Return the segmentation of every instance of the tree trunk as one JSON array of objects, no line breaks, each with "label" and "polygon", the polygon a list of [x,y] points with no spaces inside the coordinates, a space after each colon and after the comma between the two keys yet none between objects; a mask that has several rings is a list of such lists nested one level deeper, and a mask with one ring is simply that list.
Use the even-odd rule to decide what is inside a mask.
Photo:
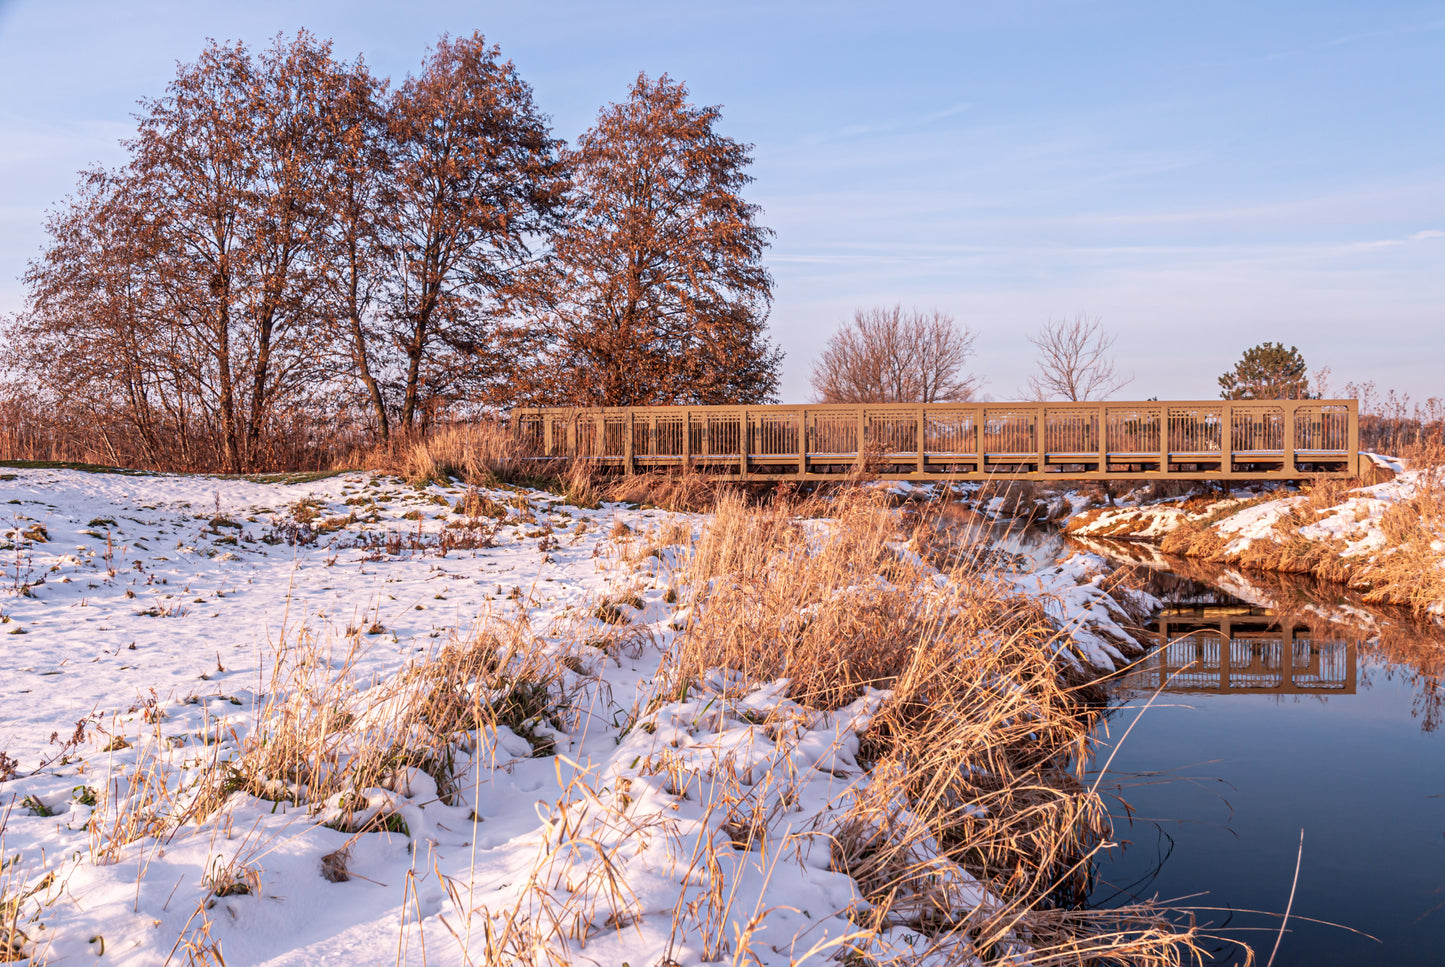
[{"label": "tree trunk", "polygon": [[[353,310],[348,319],[353,342],[353,362],[362,381],[367,390],[372,408],[377,421],[378,434],[382,442],[387,442],[390,437],[390,429],[384,400],[378,383],[371,372],[367,356],[365,335],[358,315]],[[355,298],[353,284],[353,304]]]}]

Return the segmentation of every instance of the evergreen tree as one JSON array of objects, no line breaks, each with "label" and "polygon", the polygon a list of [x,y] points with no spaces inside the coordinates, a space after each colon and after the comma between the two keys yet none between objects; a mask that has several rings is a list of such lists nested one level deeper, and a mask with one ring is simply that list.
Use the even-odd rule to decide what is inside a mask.
[{"label": "evergreen tree", "polygon": [[1306,364],[1298,349],[1292,346],[1287,349],[1280,343],[1265,342],[1246,350],[1233,369],[1219,377],[1222,399],[1307,399],[1311,397]]}]

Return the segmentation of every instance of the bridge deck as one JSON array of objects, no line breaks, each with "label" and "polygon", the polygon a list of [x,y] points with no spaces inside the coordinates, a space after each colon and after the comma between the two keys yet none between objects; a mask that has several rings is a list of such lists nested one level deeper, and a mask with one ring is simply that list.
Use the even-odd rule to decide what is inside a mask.
[{"label": "bridge deck", "polygon": [[1356,400],[1212,401],[1071,403],[821,404],[775,406],[670,406],[619,408],[542,408],[513,410],[513,428],[539,458],[583,459],[626,472],[685,466],[732,480],[834,479],[860,470],[872,476],[905,480],[1036,479],[1291,479],[1355,475],[1358,470],[1358,409]]}]

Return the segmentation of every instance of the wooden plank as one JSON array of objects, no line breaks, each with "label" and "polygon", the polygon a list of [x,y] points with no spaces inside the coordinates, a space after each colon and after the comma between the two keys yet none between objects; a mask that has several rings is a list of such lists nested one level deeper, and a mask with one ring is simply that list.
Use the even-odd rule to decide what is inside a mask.
[{"label": "wooden plank", "polygon": [[1297,412],[1299,405],[1299,401],[1282,401],[1282,416],[1284,421],[1282,447],[1283,469],[1287,474],[1292,474],[1296,471],[1295,450]]},{"label": "wooden plank", "polygon": [[925,446],[926,434],[927,410],[926,405],[919,405],[916,420],[916,438],[915,442],[916,462],[916,471],[921,474],[926,471]]},{"label": "wooden plank", "polygon": [[806,474],[808,469],[807,416],[807,408],[799,408],[797,414],[798,442],[797,446],[798,454],[798,471],[800,475]]}]

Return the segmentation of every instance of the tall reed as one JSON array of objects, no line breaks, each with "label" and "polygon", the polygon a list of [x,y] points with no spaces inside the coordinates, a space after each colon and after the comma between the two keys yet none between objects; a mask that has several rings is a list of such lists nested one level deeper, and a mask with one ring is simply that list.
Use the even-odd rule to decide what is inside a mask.
[{"label": "tall reed", "polygon": [[[821,709],[837,709],[873,688],[888,692],[862,738],[860,758],[871,766],[871,783],[834,832],[833,867],[855,878],[872,908],[863,925],[872,937],[901,924],[927,935],[938,954],[1031,952],[1026,963],[1079,963],[1125,950],[1138,963],[1173,963],[1196,950],[1193,927],[1175,928],[1149,905],[1103,914],[1065,912],[1086,891],[1088,859],[1110,831],[1101,799],[1080,783],[1093,713],[1064,672],[1060,635],[1039,606],[1015,594],[973,554],[958,555],[952,572],[941,575],[918,556],[922,535],[904,533],[882,496],[860,491],[835,499],[831,522],[805,520],[788,507],[748,508],[738,496],[723,496],[690,561],[691,615],[670,656],[665,672],[676,689],[721,664],[752,683],[786,678],[791,699]],[[983,884],[992,900],[979,903],[974,884]]]}]

